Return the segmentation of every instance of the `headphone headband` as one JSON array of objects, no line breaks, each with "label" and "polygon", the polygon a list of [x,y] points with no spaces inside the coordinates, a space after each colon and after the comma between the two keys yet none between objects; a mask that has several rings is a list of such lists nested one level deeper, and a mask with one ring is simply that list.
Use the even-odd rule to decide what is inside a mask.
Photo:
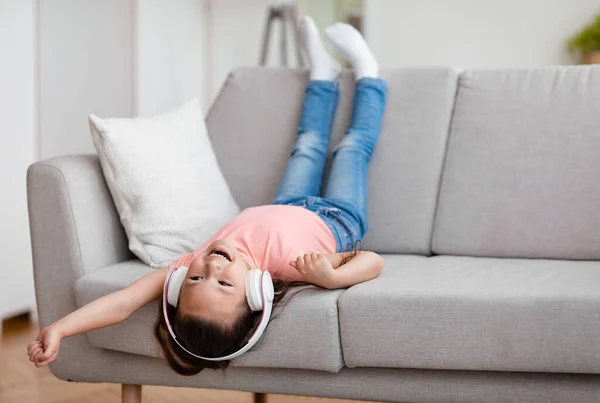
[{"label": "headphone headband", "polygon": [[240,356],[252,348],[258,341],[264,332],[268,324],[272,310],[274,292],[272,280],[269,272],[256,269],[250,270],[247,275],[246,284],[247,303],[252,311],[263,311],[258,327],[245,345],[237,351],[229,355],[218,357],[204,357],[193,353],[186,349],[178,340],[170,323],[168,315],[167,303],[175,307],[177,306],[182,286],[187,274],[188,268],[183,267],[170,269],[165,279],[163,290],[163,314],[169,333],[178,346],[187,353],[197,358],[209,361],[220,361],[229,360]]}]

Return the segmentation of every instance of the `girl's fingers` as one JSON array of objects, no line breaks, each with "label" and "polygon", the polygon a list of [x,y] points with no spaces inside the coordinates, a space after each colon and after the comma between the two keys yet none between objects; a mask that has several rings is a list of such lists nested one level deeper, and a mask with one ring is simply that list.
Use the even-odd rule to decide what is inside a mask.
[{"label": "girl's fingers", "polygon": [[39,351],[32,355],[33,361],[34,362],[36,363],[39,362],[40,359],[42,354],[43,354],[43,351]]},{"label": "girl's fingers", "polygon": [[46,349],[39,358],[40,358],[45,361],[46,360],[47,360],[56,353],[56,348],[52,348],[50,349]]},{"label": "girl's fingers", "polygon": [[33,362],[34,357],[42,351],[43,351],[40,347],[39,349],[35,349],[33,350],[28,354],[29,358],[30,361]]},{"label": "girl's fingers", "polygon": [[316,253],[311,253],[311,259],[314,261],[318,259],[318,254]]},{"label": "girl's fingers", "polygon": [[304,261],[305,265],[309,265],[311,261],[311,257],[308,253],[304,255]]},{"label": "girl's fingers", "polygon": [[289,263],[292,267],[296,268],[296,262],[294,261],[290,261]]},{"label": "girl's fingers", "polygon": [[36,341],[30,343],[27,349],[27,353],[29,354],[35,347],[39,347],[43,344],[40,343],[42,342]]},{"label": "girl's fingers", "polygon": [[55,353],[50,356],[49,358],[44,360],[40,362],[39,360],[35,362],[37,368],[45,366],[54,361],[56,357],[57,353],[56,351]]},{"label": "girl's fingers", "polygon": [[296,269],[301,272],[303,272],[304,268],[304,261],[302,256],[298,256],[298,257],[296,260]]},{"label": "girl's fingers", "polygon": [[34,347],[35,346],[35,342],[33,342],[29,344],[27,348],[27,354],[31,354],[30,353]]},{"label": "girl's fingers", "polygon": [[49,360],[48,360],[40,362],[36,362],[35,364],[37,368],[40,368],[45,366],[49,364],[55,360],[53,359]]}]

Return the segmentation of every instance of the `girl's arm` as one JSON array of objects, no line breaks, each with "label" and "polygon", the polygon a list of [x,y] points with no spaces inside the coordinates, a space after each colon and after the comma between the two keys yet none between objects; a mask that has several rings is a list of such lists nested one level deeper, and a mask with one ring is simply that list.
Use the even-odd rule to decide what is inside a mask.
[{"label": "girl's arm", "polygon": [[42,330],[35,341],[30,344],[28,348],[29,359],[39,367],[52,362],[56,357],[61,339],[78,334],[112,325],[124,321],[134,312],[148,303],[160,297],[168,268],[164,268],[155,271],[143,277],[124,289],[112,293],[95,300],[66,316]]},{"label": "girl's arm", "polygon": [[376,253],[367,251],[359,251],[352,259],[342,265],[341,263],[347,254],[341,253],[328,254],[310,253],[298,257],[295,262],[289,262],[301,275],[303,280],[329,289],[346,288],[351,286],[377,277],[381,272],[385,263],[384,259]]}]

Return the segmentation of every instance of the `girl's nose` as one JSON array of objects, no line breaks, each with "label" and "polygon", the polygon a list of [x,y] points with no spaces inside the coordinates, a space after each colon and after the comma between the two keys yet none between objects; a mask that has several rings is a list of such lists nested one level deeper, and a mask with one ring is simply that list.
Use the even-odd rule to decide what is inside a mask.
[{"label": "girl's nose", "polygon": [[223,268],[219,263],[215,261],[210,261],[212,262],[208,262],[207,267],[209,271],[209,274],[215,274],[221,271]]}]

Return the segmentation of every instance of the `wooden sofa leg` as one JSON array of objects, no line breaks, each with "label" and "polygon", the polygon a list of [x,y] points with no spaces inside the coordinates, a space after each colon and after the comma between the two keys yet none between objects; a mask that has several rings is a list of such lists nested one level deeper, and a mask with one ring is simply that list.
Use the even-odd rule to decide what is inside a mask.
[{"label": "wooden sofa leg", "polygon": [[254,393],[254,403],[266,403],[267,401],[267,395],[262,393]]},{"label": "wooden sofa leg", "polygon": [[122,403],[142,403],[142,385],[122,384]]}]

